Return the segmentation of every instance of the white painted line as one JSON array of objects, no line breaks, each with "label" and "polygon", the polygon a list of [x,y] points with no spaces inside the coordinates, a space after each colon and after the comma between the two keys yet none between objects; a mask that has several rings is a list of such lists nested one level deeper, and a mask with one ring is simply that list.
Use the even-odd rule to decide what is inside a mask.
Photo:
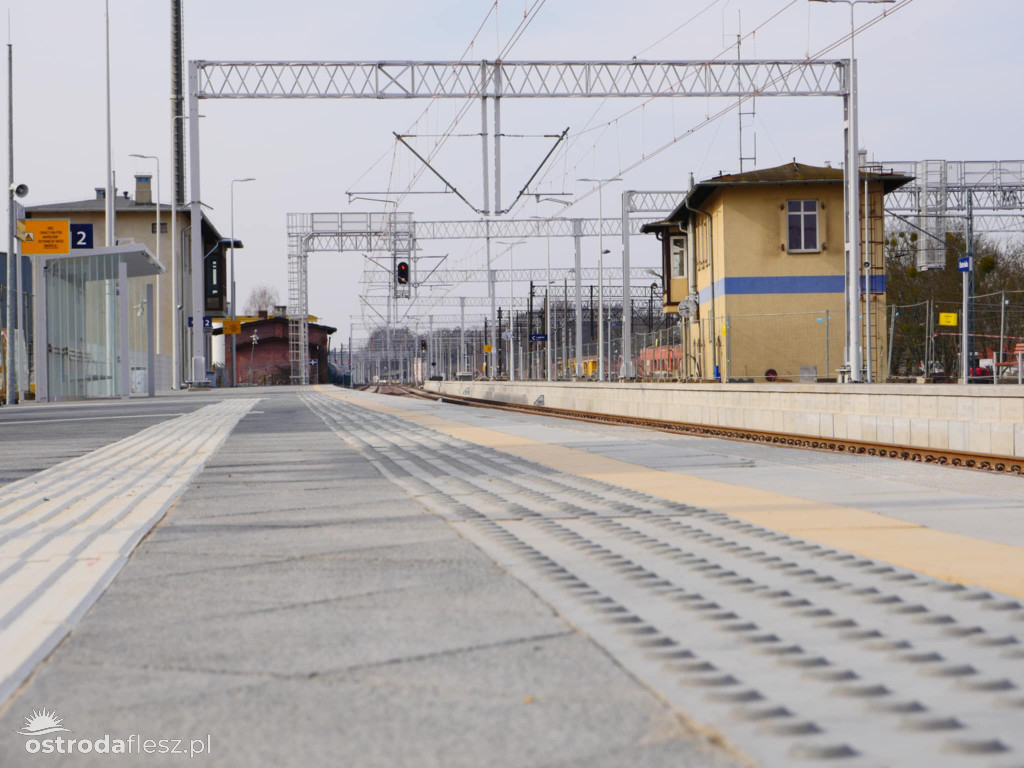
[{"label": "white painted line", "polygon": [[188,414],[182,412],[176,412],[172,413],[148,414],[86,417],[73,417],[54,419],[48,419],[42,418],[38,419],[15,421],[6,421],[0,420],[0,426],[33,424],[31,425],[41,425],[65,422],[70,422],[100,420],[105,421],[109,420],[122,419],[163,418],[170,418],[183,416]]}]

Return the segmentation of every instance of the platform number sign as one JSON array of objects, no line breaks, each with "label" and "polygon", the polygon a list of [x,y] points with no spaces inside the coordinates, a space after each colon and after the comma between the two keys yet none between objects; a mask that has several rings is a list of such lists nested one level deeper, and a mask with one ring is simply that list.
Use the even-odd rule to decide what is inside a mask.
[{"label": "platform number sign", "polygon": [[70,224],[71,246],[72,249],[92,249],[94,246],[94,233],[93,224],[89,223],[83,224],[75,224]]}]

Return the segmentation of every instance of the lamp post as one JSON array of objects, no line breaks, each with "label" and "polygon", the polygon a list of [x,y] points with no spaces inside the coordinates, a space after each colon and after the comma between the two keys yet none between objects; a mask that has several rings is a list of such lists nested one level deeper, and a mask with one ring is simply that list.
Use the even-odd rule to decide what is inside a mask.
[{"label": "lamp post", "polygon": [[[161,213],[160,200],[160,165],[158,156],[133,153],[128,156],[135,158],[155,160],[156,166],[155,184],[156,188],[156,260],[162,264],[161,257],[161,236],[160,217]],[[156,326],[156,345],[158,353],[161,349],[162,333],[162,275],[157,275]],[[154,372],[148,374],[153,377]]]},{"label": "lamp post", "polygon": [[106,140],[107,172],[105,199],[105,246],[112,247],[116,245],[115,226],[115,196],[112,163],[110,66],[110,35],[109,12],[109,0],[105,0],[105,20],[106,56],[105,61],[106,83]]},{"label": "lamp post", "polygon": [[861,271],[859,216],[858,153],[859,149],[857,104],[858,92],[855,58],[855,33],[854,6],[861,3],[888,4],[896,0],[810,0],[811,2],[844,3],[850,6],[850,56],[847,89],[848,93],[847,102],[846,127],[845,197],[847,222],[846,226],[848,247],[845,266],[846,298],[847,363],[851,382],[861,382],[862,351],[861,344],[861,323],[859,319],[859,278]]},{"label": "lamp post", "polygon": [[[606,184],[623,180],[617,176],[605,179],[583,178],[577,180],[598,185],[599,205],[598,231],[599,235],[598,282],[598,358],[597,377],[598,381],[604,381],[604,358],[603,345],[604,341],[603,306],[603,256],[611,251],[603,249],[603,188]],[[628,297],[624,297],[624,301],[628,301]]]},{"label": "lamp post", "polygon": [[514,345],[515,341],[514,312],[513,308],[514,302],[513,285],[514,287],[514,276],[513,272],[514,268],[513,253],[514,246],[525,243],[521,240],[519,241],[495,241],[500,244],[508,246],[510,258],[509,277],[509,294],[510,298],[509,309],[509,362],[508,366],[509,372],[509,382],[515,382],[515,349]]},{"label": "lamp post", "polygon": [[[172,389],[177,390],[181,388],[181,313],[180,258],[178,250],[177,203],[178,192],[173,188],[175,183],[172,179],[171,212],[171,220],[169,228],[171,244],[172,315],[172,369]],[[172,140],[171,153],[173,165],[175,149],[175,143],[176,121],[186,119],[186,115],[174,115],[171,119],[171,136]]]},{"label": "lamp post", "polygon": [[[234,184],[249,182],[256,180],[250,176],[246,178],[232,180],[230,187],[230,215],[231,237],[231,265],[230,269],[231,291],[231,320],[235,321],[237,316],[236,303],[235,270],[235,245],[234,222]],[[231,334],[231,387],[237,387],[236,350],[237,334]]]}]

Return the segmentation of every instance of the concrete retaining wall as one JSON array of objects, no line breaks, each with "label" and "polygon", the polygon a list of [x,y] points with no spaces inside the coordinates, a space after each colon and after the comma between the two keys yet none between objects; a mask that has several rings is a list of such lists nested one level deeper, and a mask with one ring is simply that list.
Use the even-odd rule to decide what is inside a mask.
[{"label": "concrete retaining wall", "polygon": [[545,406],[702,424],[782,432],[811,436],[853,439],[935,449],[946,449],[1024,457],[1024,387],[1013,385],[866,385],[772,384],[688,385],[655,383],[628,383],[460,382],[428,382],[427,389],[446,394],[462,395],[509,402],[532,404],[543,395]]}]

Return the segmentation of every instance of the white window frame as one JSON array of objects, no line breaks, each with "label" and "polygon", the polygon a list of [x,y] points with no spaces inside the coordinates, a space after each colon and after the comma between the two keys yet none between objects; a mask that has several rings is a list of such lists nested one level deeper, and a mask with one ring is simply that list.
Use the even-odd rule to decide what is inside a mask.
[{"label": "white window frame", "polygon": [[[795,199],[786,201],[785,218],[785,225],[787,253],[818,253],[822,251],[820,206],[818,199]],[[800,216],[800,229],[801,245],[807,245],[802,242],[805,229],[805,217],[814,216],[815,234],[815,240],[814,247],[809,248],[805,247],[795,248],[790,240],[790,216]],[[794,203],[798,203],[802,206],[800,211],[790,212],[790,205]],[[806,210],[806,203],[813,203],[813,211]]]},{"label": "white window frame", "polygon": [[[687,239],[685,235],[676,235],[670,236],[669,243],[669,257],[670,279],[681,279],[687,277],[687,250],[686,241]],[[675,264],[679,264],[678,275],[675,269]],[[677,253],[678,246],[678,260],[676,259]]]}]

